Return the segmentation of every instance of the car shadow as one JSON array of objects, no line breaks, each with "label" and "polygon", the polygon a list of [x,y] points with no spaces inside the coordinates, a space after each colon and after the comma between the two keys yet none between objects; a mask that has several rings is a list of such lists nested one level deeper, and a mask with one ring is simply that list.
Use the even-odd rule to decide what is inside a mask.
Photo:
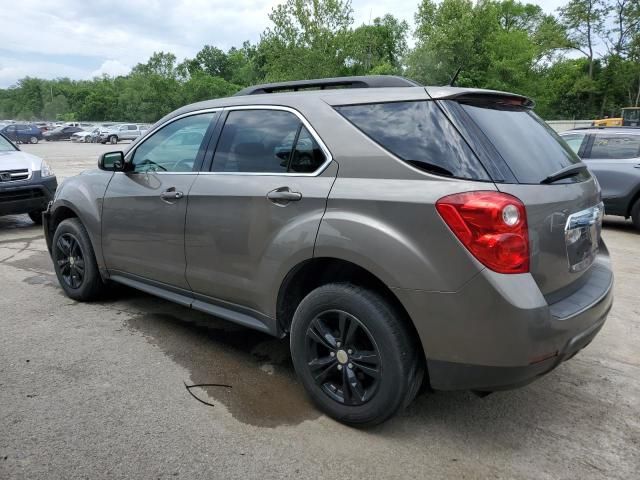
[{"label": "car shadow", "polygon": [[637,230],[631,221],[623,218],[624,217],[610,216],[605,216],[603,220],[603,228],[606,230],[611,230],[630,233],[640,235],[640,231]]}]

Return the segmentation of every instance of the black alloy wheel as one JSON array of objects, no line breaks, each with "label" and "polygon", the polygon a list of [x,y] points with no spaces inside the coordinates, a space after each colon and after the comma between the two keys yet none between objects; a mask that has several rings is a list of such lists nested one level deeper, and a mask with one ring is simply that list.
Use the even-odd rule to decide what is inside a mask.
[{"label": "black alloy wheel", "polygon": [[374,396],[377,391],[382,372],[379,350],[370,332],[355,316],[341,310],[328,310],[319,314],[310,322],[306,334],[307,365],[316,383],[329,398],[344,405],[355,406],[362,405]]},{"label": "black alloy wheel", "polygon": [[84,255],[80,244],[77,238],[72,233],[65,233],[60,235],[55,245],[57,262],[63,282],[71,289],[77,289],[81,287],[84,281],[85,275],[85,264]]}]

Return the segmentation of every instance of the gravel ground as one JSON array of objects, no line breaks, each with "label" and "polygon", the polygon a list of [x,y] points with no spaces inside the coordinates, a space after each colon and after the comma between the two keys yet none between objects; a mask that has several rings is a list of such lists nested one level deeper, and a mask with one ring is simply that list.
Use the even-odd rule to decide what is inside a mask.
[{"label": "gravel ground", "polygon": [[[419,397],[409,409],[380,427],[364,431],[347,428],[321,415],[309,404],[294,377],[286,343],[124,288],[102,303],[80,304],[65,297],[57,284],[40,230],[25,216],[0,217],[0,479],[9,478],[355,478],[510,478],[555,479],[639,478],[640,466],[640,298],[637,283],[640,266],[640,236],[622,219],[607,219],[603,235],[612,253],[616,277],[615,304],[603,331],[585,351],[537,382],[519,390],[497,393],[481,399],[469,393],[438,393]],[[59,143],[23,146],[25,150],[47,158],[61,178],[94,166],[98,152],[115,149],[111,146]],[[197,401],[184,385],[221,382],[233,388],[194,388],[190,392],[213,407]]]}]

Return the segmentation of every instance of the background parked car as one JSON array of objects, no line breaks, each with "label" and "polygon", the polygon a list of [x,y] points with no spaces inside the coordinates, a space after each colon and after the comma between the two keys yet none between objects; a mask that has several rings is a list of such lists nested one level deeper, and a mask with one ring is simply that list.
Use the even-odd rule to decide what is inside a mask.
[{"label": "background parked car", "polygon": [[37,126],[30,124],[11,124],[4,127],[0,131],[2,133],[10,140],[17,143],[28,143],[37,144],[43,137],[41,130]]},{"label": "background parked car", "polygon": [[57,186],[57,180],[50,166],[41,158],[22,151],[2,134],[0,134],[0,215],[28,214],[34,223],[42,223],[42,214],[50,200],[53,199]]},{"label": "background parked car", "polygon": [[85,131],[79,127],[65,126],[61,126],[54,129],[43,134],[43,138],[48,141],[63,140],[67,140],[75,133]]},{"label": "background parked car", "polygon": [[595,175],[601,185],[606,214],[631,218],[636,229],[640,230],[640,128],[612,127],[575,130],[564,132],[560,135],[575,152],[581,157]]},{"label": "background parked car", "polygon": [[146,126],[134,124],[124,124],[120,125],[117,125],[101,130],[100,136],[100,140],[103,144],[108,142],[112,144],[116,144],[122,140],[134,140],[147,130]]},{"label": "background parked car", "polygon": [[100,133],[100,128],[97,127],[90,131],[83,131],[77,132],[71,135],[70,140],[75,143],[95,143],[98,141]]}]

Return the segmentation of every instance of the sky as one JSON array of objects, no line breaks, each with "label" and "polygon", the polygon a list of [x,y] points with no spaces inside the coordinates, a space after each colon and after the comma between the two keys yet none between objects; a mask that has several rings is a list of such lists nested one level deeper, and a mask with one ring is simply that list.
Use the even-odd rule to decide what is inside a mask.
[{"label": "sky", "polygon": [[[225,50],[232,46],[240,46],[245,39],[257,43],[261,33],[269,25],[268,14],[279,0],[117,0],[57,0],[53,1],[31,0],[15,0],[7,9],[9,0],[3,0],[0,17],[0,88],[5,88],[15,84],[17,80],[26,76],[45,78],[68,77],[74,79],[89,79],[103,74],[124,75],[139,62],[145,62],[155,50],[172,52],[181,60],[186,57],[192,57],[207,43]],[[370,18],[390,13],[413,24],[413,19],[419,0],[352,0],[356,25],[369,22]],[[567,0],[531,0],[551,14]]]}]

